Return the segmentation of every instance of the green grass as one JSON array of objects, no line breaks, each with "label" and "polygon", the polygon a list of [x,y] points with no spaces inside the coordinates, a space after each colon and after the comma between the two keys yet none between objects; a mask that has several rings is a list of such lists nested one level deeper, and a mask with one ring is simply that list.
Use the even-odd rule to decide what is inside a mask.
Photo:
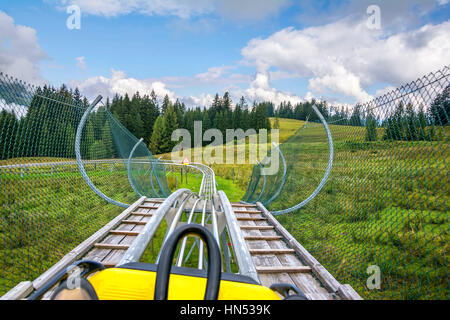
[{"label": "green grass", "polygon": [[[331,125],[330,129],[333,135],[335,150],[332,173],[322,192],[304,208],[277,218],[296,239],[304,246],[342,283],[349,283],[366,299],[448,299],[449,295],[447,279],[449,259],[448,252],[449,235],[448,206],[449,201],[447,167],[449,160],[448,150],[446,141],[427,142],[383,141],[371,142],[364,142],[365,128],[338,126]],[[318,127],[306,129],[288,144],[282,146],[283,154],[290,165],[283,193],[268,208],[275,210],[290,207],[307,198],[321,181],[328,161],[328,147],[323,128]],[[370,290],[365,286],[369,275],[365,272],[370,264],[380,266],[382,281],[380,290]]]},{"label": "green grass", "polygon": [[[382,141],[383,129],[378,129],[378,142],[364,142],[365,128],[330,125],[335,147],[332,175],[322,191],[306,208],[277,218],[290,233],[304,246],[342,283],[349,283],[366,299],[448,299],[449,236],[448,207],[449,199],[447,165],[449,161],[447,140],[431,142]],[[34,279],[77,245],[122,211],[97,197],[86,185],[77,172],[60,172],[52,174],[31,170],[21,178],[17,175],[1,175],[0,214],[2,221],[0,232],[1,251],[0,256],[0,295],[20,281]],[[328,144],[322,127],[311,125],[289,140],[293,132],[305,124],[301,121],[280,119],[280,140],[293,142],[282,146],[289,168],[285,189],[278,199],[268,207],[275,210],[291,206],[306,198],[316,187],[322,178],[328,159]],[[215,171],[219,190],[224,190],[232,201],[239,201],[245,193],[252,171],[252,164],[211,165]],[[123,168],[111,173],[106,166],[88,170],[95,185],[112,198],[132,204],[137,198],[130,186]],[[382,273],[381,290],[368,290],[366,286],[368,265],[379,265]],[[142,261],[154,262],[163,238],[166,226],[164,221],[154,239],[153,253],[149,246]],[[202,177],[189,173],[187,185],[175,171],[179,188],[186,187],[198,193]],[[2,164],[26,163],[29,159],[13,159]],[[168,174],[169,187],[174,188],[174,179]],[[54,159],[32,159],[46,162]]]},{"label": "green grass", "polygon": [[[120,213],[123,209],[110,204],[98,197],[86,184],[79,173],[73,172],[60,172],[53,174],[40,174],[36,171],[31,170],[21,178],[18,174],[2,174],[1,180],[0,205],[0,296],[21,281],[33,280],[49,268],[70,251]],[[121,202],[132,203],[138,199],[129,185],[125,171],[116,171],[111,172],[99,166],[97,171],[89,173],[91,179],[95,185],[107,195]]]}]

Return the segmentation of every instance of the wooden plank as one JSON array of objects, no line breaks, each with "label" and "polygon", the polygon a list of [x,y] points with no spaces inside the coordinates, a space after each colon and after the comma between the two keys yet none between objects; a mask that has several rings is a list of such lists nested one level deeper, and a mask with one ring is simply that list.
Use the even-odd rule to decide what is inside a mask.
[{"label": "wooden plank", "polygon": [[256,267],[258,273],[297,273],[295,272],[302,273],[311,272],[311,267],[307,266],[280,266],[282,267],[276,266],[267,266],[261,267]]},{"label": "wooden plank", "polygon": [[238,213],[254,214],[259,214],[262,212],[260,211],[252,211],[238,210],[234,210],[234,213],[240,214]]},{"label": "wooden plank", "polygon": [[146,200],[145,196],[141,198],[125,210],[115,218],[70,252],[65,256],[58,262],[45,272],[33,281],[33,285],[34,289],[39,289],[48,281],[61,271],[77,260],[86,253],[92,248],[93,244],[97,243],[107,235],[109,231],[117,227],[123,219],[129,216],[131,212],[135,210],[140,204]]},{"label": "wooden plank", "polygon": [[140,235],[139,234],[139,232],[134,231],[118,230],[113,230],[109,232],[110,234],[117,235],[136,236]]},{"label": "wooden plank", "polygon": [[297,241],[268,211],[262,204],[258,202],[257,207],[262,211],[262,215],[267,218],[268,222],[273,225],[274,225],[276,230],[282,235],[285,240],[296,252],[306,265],[310,266],[315,276],[317,276],[324,286],[329,290],[334,293],[339,289],[340,284],[319,262]]},{"label": "wooden plank", "polygon": [[253,208],[257,206],[253,204],[247,204],[235,203],[231,203],[232,207],[244,207]]},{"label": "wooden plank", "polygon": [[157,209],[160,207],[158,206],[152,206],[144,205],[140,205],[139,208],[142,209]]},{"label": "wooden plank", "polygon": [[[316,300],[328,300],[333,297],[327,289],[323,287],[319,280],[311,273],[289,273],[290,278],[293,280],[295,285],[306,295],[310,298]],[[297,256],[293,254],[282,254],[277,256],[278,260],[280,261],[282,265],[303,265]],[[277,248],[284,247],[286,244],[279,241],[274,241],[269,243],[272,248]]]},{"label": "wooden plank", "polygon": [[240,216],[242,217],[237,217],[236,216],[237,220],[244,221],[253,221],[262,220],[266,220],[266,218],[262,217],[244,217]]},{"label": "wooden plank", "polygon": [[272,230],[276,227],[272,226],[264,225],[242,225],[240,226],[242,230]]},{"label": "wooden plank", "polygon": [[342,299],[345,300],[363,300],[361,296],[349,285],[348,284],[344,284],[339,287],[337,292]]},{"label": "wooden plank", "polygon": [[270,254],[291,254],[295,253],[295,250],[291,249],[250,249],[250,253],[253,254],[257,255]]},{"label": "wooden plank", "polygon": [[144,201],[147,202],[158,203],[162,203],[166,200],[164,199],[155,199],[154,198]]},{"label": "wooden plank", "polygon": [[[110,249],[106,249],[94,248],[83,258],[91,260],[102,262],[103,261],[107,261],[106,257],[115,250]],[[124,239],[129,238],[135,239],[135,236],[121,235],[115,235],[110,233],[110,235],[103,240],[102,243],[114,244],[118,244],[122,243]],[[130,224],[122,224],[115,230],[128,231],[139,232],[144,226],[140,225]],[[137,216],[130,216],[129,220],[137,221],[141,221],[145,217]],[[124,253],[121,251],[115,251],[118,252]]]},{"label": "wooden plank", "polygon": [[283,238],[280,236],[266,236],[262,235],[260,236],[244,236],[244,239],[247,240],[262,240],[271,241],[276,240],[280,240]]},{"label": "wooden plank", "polygon": [[26,298],[27,296],[33,292],[33,288],[32,283],[31,281],[23,281],[25,282],[21,282],[13,288],[0,298],[0,300],[18,300]]},{"label": "wooden plank", "polygon": [[123,220],[122,223],[125,224],[140,225],[146,225],[147,223],[147,221],[143,221],[127,220]]},{"label": "wooden plank", "polygon": [[150,213],[134,212],[132,213],[131,214],[131,215],[144,216],[148,216],[150,217],[154,215],[151,213]]},{"label": "wooden plank", "polygon": [[[287,283],[295,285],[289,274],[285,273],[258,273],[258,277],[260,278],[261,284],[265,286],[269,286],[275,283]],[[265,266],[282,266],[276,255],[272,254],[268,255],[252,255],[253,260],[256,266],[264,267]],[[272,249],[267,241],[260,240],[258,241],[253,241],[247,242],[249,250],[258,249]],[[262,230],[258,229],[250,229],[251,235],[262,235]],[[256,223],[262,223],[266,224],[266,221],[245,221],[251,226],[256,226]]]},{"label": "wooden plank", "polygon": [[[327,291],[311,273],[297,273],[299,272],[289,273],[285,272],[281,273],[268,273],[260,272],[258,275],[263,285],[268,286],[274,283],[288,283],[297,286],[308,298],[316,300],[326,300],[334,298],[333,294],[329,294]],[[273,267],[294,266],[302,267],[304,266],[295,254],[290,253],[257,255],[252,255],[256,266],[265,267]],[[269,241],[259,240],[248,242],[250,250],[271,250],[275,249],[282,250],[294,250],[288,247],[284,241]],[[274,225],[269,229],[259,229],[255,228],[243,229],[243,231],[249,235],[276,235]],[[263,226],[268,226],[267,221],[245,221],[245,226],[255,226],[259,224]]]},{"label": "wooden plank", "polygon": [[[140,232],[144,227],[144,225],[152,218],[147,216],[133,216],[132,219],[134,221],[138,221],[145,224],[125,224],[123,228],[130,228],[129,231]],[[105,261],[109,263],[117,263],[122,258],[126,251],[112,250],[106,255],[101,259],[102,263]],[[123,236],[118,243],[129,246],[135,241],[136,237],[132,236]],[[141,212],[146,213],[152,209],[137,209]]]},{"label": "wooden plank", "polygon": [[94,247],[101,249],[105,249],[120,250],[127,250],[129,247],[129,245],[118,244],[100,243],[96,243],[95,245],[94,243]]}]

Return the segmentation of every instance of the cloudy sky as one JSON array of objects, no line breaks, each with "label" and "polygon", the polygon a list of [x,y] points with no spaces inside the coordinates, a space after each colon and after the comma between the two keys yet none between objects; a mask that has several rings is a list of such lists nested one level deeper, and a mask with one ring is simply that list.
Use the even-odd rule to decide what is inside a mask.
[{"label": "cloudy sky", "polygon": [[[148,93],[154,90],[161,98],[167,93],[171,99],[179,99],[190,105],[208,105],[217,91],[221,95],[228,90],[235,101],[244,95],[249,102],[267,100],[277,103],[288,100],[295,102],[315,97],[338,103],[352,104],[370,99],[383,92],[450,64],[450,0],[345,0],[340,1],[266,0],[0,0],[0,71],[36,84],[49,83],[56,86],[65,83],[73,87],[78,86],[90,99],[99,94],[106,96],[137,92]],[[68,29],[67,20],[74,22],[66,8],[77,5],[81,12],[80,29]]]}]

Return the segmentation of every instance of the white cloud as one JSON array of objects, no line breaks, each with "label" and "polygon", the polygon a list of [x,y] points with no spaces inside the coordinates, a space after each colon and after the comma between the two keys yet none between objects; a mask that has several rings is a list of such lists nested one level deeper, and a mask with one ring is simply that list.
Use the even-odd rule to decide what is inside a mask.
[{"label": "white cloud", "polygon": [[40,76],[39,65],[44,59],[48,58],[46,54],[40,47],[37,40],[36,31],[33,29],[25,26],[15,25],[13,18],[12,18],[0,10],[0,71],[34,84],[40,84],[44,83],[44,79]]},{"label": "white cloud", "polygon": [[111,78],[100,76],[89,78],[83,81],[71,81],[70,85],[79,88],[81,92],[89,98],[93,98],[99,94],[105,97],[111,97],[117,94],[124,96],[126,93],[130,96],[134,95],[137,91],[141,94],[150,94],[154,90],[158,97],[158,98],[163,99],[166,93],[172,101],[176,99],[175,93],[166,88],[165,83],[158,81],[140,80],[129,77],[122,71],[117,71],[111,68]]},{"label": "white cloud", "polygon": [[387,87],[380,89],[376,91],[375,96],[379,97],[380,96],[384,95],[391,92],[397,88],[393,86],[387,86]]},{"label": "white cloud", "polygon": [[254,81],[250,85],[248,89],[244,91],[244,95],[247,99],[247,100],[252,102],[254,101],[258,102],[267,101],[273,102],[275,105],[279,105],[282,102],[289,101],[294,104],[304,101],[301,98],[288,92],[283,92],[271,87],[270,83],[269,74],[268,72],[258,72],[255,77]]},{"label": "white cloud", "polygon": [[[112,69],[110,77],[98,76],[89,78],[83,81],[71,81],[70,86],[79,88],[82,94],[86,95],[90,100],[101,94],[104,98],[108,97],[112,98],[116,94],[123,95],[127,94],[131,96],[138,91],[142,94],[150,94],[153,89],[161,102],[166,93],[171,101],[178,99],[189,107],[209,107],[214,99],[214,95],[207,93],[202,93],[196,96],[181,96],[170,90],[167,82],[163,79],[146,79],[148,80],[137,79],[127,76],[125,72]],[[250,84],[248,89],[243,90],[235,86],[231,86],[221,91],[229,91],[232,98],[236,101],[243,95],[250,102],[270,101],[276,104],[286,101],[290,101],[294,104],[304,100],[299,97],[290,93],[277,90],[271,87],[268,73],[258,73]],[[198,75],[192,78],[175,78],[179,82],[183,80],[188,81],[198,80],[197,84],[212,81],[221,81],[222,72],[223,68],[227,69],[227,67],[213,67],[206,72]],[[176,81],[172,77],[171,81]],[[311,94],[306,97],[310,98]]]},{"label": "white cloud", "polygon": [[197,74],[194,78],[200,82],[204,83],[208,83],[212,81],[217,81],[218,79],[222,79],[224,76],[232,67],[223,66],[221,67],[212,67],[207,70],[207,72],[203,73]]},{"label": "white cloud", "polygon": [[86,70],[87,66],[86,68],[85,57],[83,56],[79,57],[76,58],[77,63],[77,67],[78,67],[83,70]]},{"label": "white cloud", "polygon": [[450,62],[450,21],[437,25],[426,25],[416,30],[404,32],[393,35],[386,35],[379,31],[368,30],[364,21],[355,22],[347,19],[326,25],[298,30],[291,27],[282,30],[265,39],[252,39],[242,51],[245,63],[254,65],[259,73],[264,73],[271,69],[290,73],[298,77],[305,77],[310,78],[309,89],[314,93],[324,94],[329,92],[354,98],[359,101],[366,101],[371,97],[365,89],[374,83],[381,82],[396,86],[416,79],[421,76],[430,72],[441,68]]},{"label": "white cloud", "polygon": [[145,80],[137,79],[127,76],[125,72],[111,69],[111,74],[109,78],[101,76],[92,77],[82,81],[78,81],[74,80],[70,82],[70,87],[78,87],[82,94],[86,95],[90,100],[101,94],[104,98],[108,97],[112,98],[116,94],[123,96],[127,93],[130,97],[138,91],[141,95],[150,94],[153,89],[161,103],[166,94],[173,103],[177,99],[191,107],[196,106],[210,106],[214,98],[209,94],[201,94],[198,96],[189,96],[185,97],[177,95],[174,91],[170,90],[165,82],[156,79],[152,80]]},{"label": "white cloud", "polygon": [[0,111],[2,111],[4,110],[10,113],[14,113],[14,115],[20,119],[20,118],[25,117],[28,111],[28,107],[14,103],[9,103],[8,105],[4,99],[0,98]]},{"label": "white cloud", "polygon": [[205,72],[200,73],[193,76],[175,76],[163,77],[159,79],[154,79],[154,81],[161,81],[165,83],[170,88],[183,88],[197,86],[213,86],[229,87],[235,85],[239,83],[249,83],[253,80],[251,76],[239,73],[232,73],[231,71],[236,68],[233,66],[219,66],[217,67],[211,67]]},{"label": "white cloud", "polygon": [[212,95],[208,94],[200,94],[200,96],[196,97],[195,96],[183,97],[179,100],[182,102],[191,107],[197,106],[204,107],[210,107],[214,99]]}]

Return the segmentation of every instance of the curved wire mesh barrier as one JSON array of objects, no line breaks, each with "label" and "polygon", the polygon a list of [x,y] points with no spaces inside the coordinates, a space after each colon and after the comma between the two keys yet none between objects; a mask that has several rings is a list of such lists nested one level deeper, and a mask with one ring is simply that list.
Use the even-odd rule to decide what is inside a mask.
[{"label": "curved wire mesh barrier", "polygon": [[[77,128],[89,104],[78,92],[63,87],[57,90],[49,87],[35,87],[0,73],[0,296],[25,279],[34,279],[63,257],[67,253],[119,214],[124,209],[107,202],[95,194],[82,177],[75,158],[75,144]],[[165,197],[169,192],[164,165],[155,159],[142,142],[130,153],[139,140],[123,127],[105,107],[99,106],[89,113],[82,131],[79,150],[83,166],[90,181],[102,194],[121,203],[131,204],[140,197],[133,187],[141,194],[150,197]]]},{"label": "curved wire mesh barrier", "polygon": [[[324,114],[333,139],[334,157],[330,176],[320,193],[302,209],[277,217],[287,230],[342,283],[349,283],[363,298],[371,299],[450,299],[448,266],[449,220],[448,205],[449,201],[448,164],[449,155],[450,67],[445,68],[392,91],[371,101],[351,108],[351,116],[346,116],[338,109]],[[286,175],[279,155],[279,166],[275,174],[266,176],[265,188],[262,173],[270,166],[270,157],[278,152],[274,147],[262,163],[264,171],[258,165],[254,165],[252,178],[243,201],[254,203],[258,201],[266,205],[273,212],[293,207],[306,199],[318,186],[326,171],[330,150],[325,128],[320,122],[308,121],[292,136],[278,147],[286,160]],[[274,198],[281,185],[281,191]]]},{"label": "curved wire mesh barrier", "polygon": [[144,195],[148,197],[166,198],[171,192],[168,186],[164,164],[153,156],[144,142],[137,138],[127,129],[106,109],[106,115],[112,134],[114,142],[117,147],[118,156],[126,161],[127,173],[129,177],[130,183],[138,195]]}]

